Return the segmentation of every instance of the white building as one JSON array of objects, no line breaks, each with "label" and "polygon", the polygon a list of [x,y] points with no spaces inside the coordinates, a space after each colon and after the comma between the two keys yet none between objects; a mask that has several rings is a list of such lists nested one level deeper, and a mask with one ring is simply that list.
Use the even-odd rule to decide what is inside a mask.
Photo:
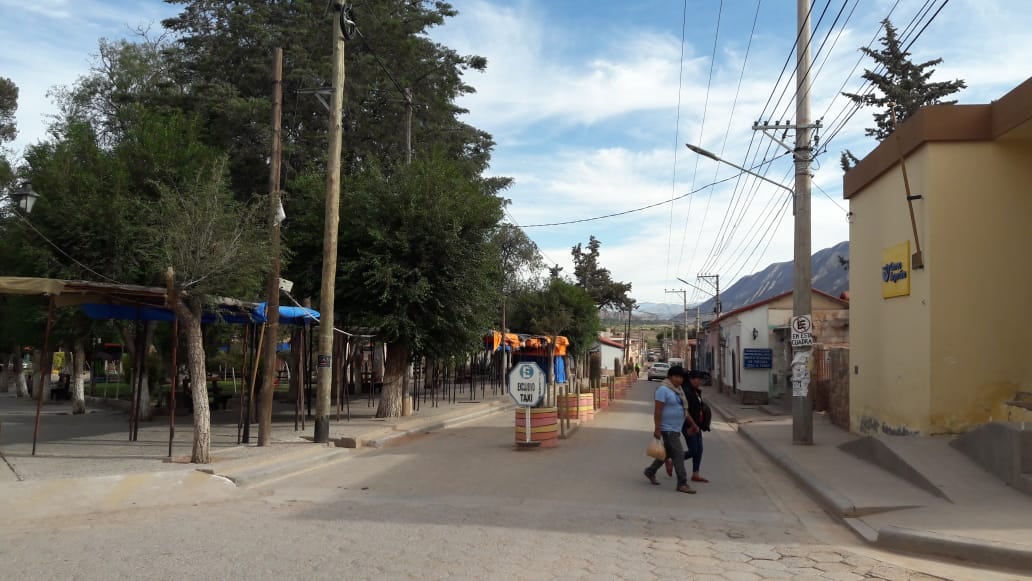
[{"label": "white building", "polygon": [[[747,404],[766,404],[769,399],[785,395],[789,390],[789,371],[792,354],[787,330],[792,316],[792,291],[723,314],[706,326],[699,352],[701,367],[712,374],[714,385],[721,386],[721,391],[734,395]],[[815,341],[824,344],[845,344],[848,340],[848,302],[813,288],[812,303]]]}]

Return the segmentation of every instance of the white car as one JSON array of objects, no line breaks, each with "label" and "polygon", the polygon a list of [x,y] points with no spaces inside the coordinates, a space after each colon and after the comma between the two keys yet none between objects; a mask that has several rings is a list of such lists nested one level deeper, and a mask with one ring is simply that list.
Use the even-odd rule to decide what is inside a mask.
[{"label": "white car", "polygon": [[657,362],[650,367],[647,374],[647,378],[649,381],[656,380],[661,380],[665,379],[670,368],[670,364],[665,362]]}]

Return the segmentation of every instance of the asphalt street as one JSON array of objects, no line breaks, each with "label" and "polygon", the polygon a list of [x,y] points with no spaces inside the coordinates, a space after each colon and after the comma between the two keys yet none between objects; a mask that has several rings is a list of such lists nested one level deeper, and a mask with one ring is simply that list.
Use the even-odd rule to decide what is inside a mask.
[{"label": "asphalt street", "polygon": [[703,475],[710,479],[694,496],[675,492],[673,480],[660,473],[661,486],[651,486],[641,473],[649,460],[643,455],[651,430],[651,396],[656,384],[640,381],[631,391],[631,398],[617,403],[552,450],[514,451],[511,413],[493,415],[456,428],[409,438],[327,468],[285,479],[220,503],[59,519],[0,530],[0,579],[321,579],[723,579],[810,578],[833,579],[1011,579],[1016,577],[870,550],[822,512],[728,426],[718,422],[706,436]]}]

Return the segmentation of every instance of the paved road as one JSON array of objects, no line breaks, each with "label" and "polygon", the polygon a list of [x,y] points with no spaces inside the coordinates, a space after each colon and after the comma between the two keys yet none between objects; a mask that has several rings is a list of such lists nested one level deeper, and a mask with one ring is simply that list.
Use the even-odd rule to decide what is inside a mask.
[{"label": "paved road", "polygon": [[649,401],[655,384],[639,382],[630,401],[620,402],[555,450],[512,451],[512,417],[501,414],[444,432],[414,438],[334,466],[270,484],[264,491],[224,503],[155,511],[143,510],[41,523],[35,527],[0,531],[0,577],[51,579],[433,579],[438,578],[503,579],[595,578],[600,579],[739,579],[784,578],[863,579],[1004,579],[1008,576],[870,551],[823,514],[725,424],[706,435],[704,474],[713,481],[694,495],[676,493],[673,482],[662,475],[663,487],[650,486],[640,472],[647,462],[643,452],[651,426]]}]

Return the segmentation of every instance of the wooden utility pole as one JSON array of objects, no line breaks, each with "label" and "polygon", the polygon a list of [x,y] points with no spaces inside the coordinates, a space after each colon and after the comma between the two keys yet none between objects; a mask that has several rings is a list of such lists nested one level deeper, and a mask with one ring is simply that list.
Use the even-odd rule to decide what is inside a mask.
[{"label": "wooden utility pole", "polygon": [[332,358],[334,323],[334,303],[339,215],[340,182],[342,147],[342,117],[345,76],[345,45],[344,28],[348,15],[343,13],[343,7],[338,5],[341,14],[332,21],[333,57],[333,90],[329,116],[329,130],[326,183],[327,187],[325,206],[322,279],[320,293],[320,319],[317,364],[318,372],[316,407],[314,426],[314,441],[318,443],[329,442],[329,429],[332,383]]},{"label": "wooden utility pole", "polygon": [[[793,317],[809,317],[811,313],[812,266],[811,261],[811,183],[810,166],[812,157],[809,95],[811,79],[810,73],[811,65],[810,49],[811,37],[810,0],[797,0],[797,18],[799,31],[796,52],[797,58],[796,123],[794,159],[796,168],[795,181]],[[792,410],[793,414],[793,444],[813,444],[813,422],[812,401],[808,388],[808,370],[810,366],[811,345],[792,346],[794,353],[802,359],[802,364],[793,361],[793,368],[803,365],[807,370],[807,379],[802,381],[793,380]]]},{"label": "wooden utility pole", "polygon": [[280,281],[280,229],[282,134],[282,107],[283,49],[277,47],[274,51],[273,66],[273,109],[272,122],[273,132],[269,187],[270,191],[269,210],[270,252],[272,260],[267,286],[266,320],[263,358],[264,362],[261,393],[261,405],[258,430],[258,446],[265,446],[269,444],[271,437],[272,408],[274,399],[275,380],[277,376],[277,361],[276,351],[278,340]]},{"label": "wooden utility pole", "polygon": [[405,150],[406,154],[406,163],[411,165],[412,157],[412,132],[413,110],[413,100],[411,88],[405,88],[406,116]]}]

